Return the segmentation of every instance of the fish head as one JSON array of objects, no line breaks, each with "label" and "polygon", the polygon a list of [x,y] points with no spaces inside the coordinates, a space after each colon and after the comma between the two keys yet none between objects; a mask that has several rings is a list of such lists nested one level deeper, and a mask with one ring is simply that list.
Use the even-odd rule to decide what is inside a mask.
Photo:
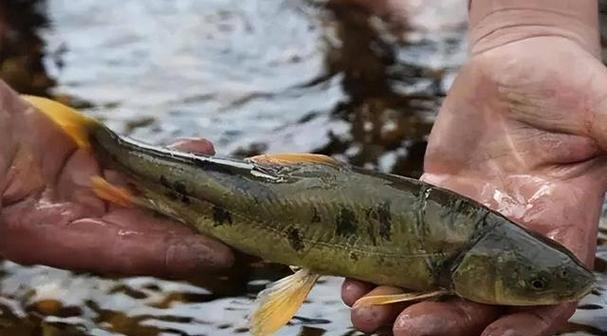
[{"label": "fish head", "polygon": [[459,259],[452,269],[451,284],[456,294],[469,300],[487,304],[522,306],[535,305],[549,305],[577,301],[587,295],[595,285],[595,276],[576,256],[563,246],[544,236],[531,232],[511,223],[500,225],[487,232],[467,251]]}]

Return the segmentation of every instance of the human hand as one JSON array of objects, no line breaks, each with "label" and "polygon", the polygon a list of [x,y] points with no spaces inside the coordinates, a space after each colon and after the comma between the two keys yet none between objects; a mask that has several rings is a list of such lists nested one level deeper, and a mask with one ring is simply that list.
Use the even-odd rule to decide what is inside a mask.
[{"label": "human hand", "polygon": [[[121,181],[117,173],[104,170],[90,153],[77,149],[73,141],[43,115],[30,106],[5,84],[0,83],[0,253],[5,257],[16,262],[28,264],[42,264],[67,269],[131,275],[151,275],[171,277],[193,276],[230,267],[235,259],[231,250],[220,242],[195,233],[186,227],[155,215],[146,210],[118,208],[105,203],[94,195],[89,186],[90,177],[102,173],[109,179]],[[181,150],[209,154],[215,153],[212,144],[205,140],[189,140],[176,143],[174,147]]]},{"label": "human hand", "polygon": [[[552,10],[529,9],[529,3],[520,2],[518,7],[491,11],[481,18],[471,13],[472,57],[461,70],[442,107],[431,134],[426,155],[424,180],[471,197],[502,213],[517,222],[564,244],[589,266],[593,263],[596,244],[597,225],[607,183],[607,71],[600,61],[595,8],[588,11],[589,18],[583,22],[571,12]],[[455,298],[442,302],[423,302],[410,305],[380,306],[352,310],[352,321],[357,328],[369,332],[394,321],[393,329],[396,336],[446,335],[457,336],[551,335],[568,320],[575,310],[575,304],[526,308],[487,306]],[[384,286],[377,287],[347,279],[342,289],[342,297],[349,306],[371,290],[374,295],[398,290]],[[531,19],[538,21],[532,23],[521,21]]]}]

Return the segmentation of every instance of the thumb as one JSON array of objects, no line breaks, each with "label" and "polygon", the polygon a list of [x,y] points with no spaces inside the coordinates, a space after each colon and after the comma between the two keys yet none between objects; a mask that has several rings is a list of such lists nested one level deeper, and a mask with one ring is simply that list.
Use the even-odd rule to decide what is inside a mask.
[{"label": "thumb", "polygon": [[178,140],[172,144],[167,147],[177,150],[196,154],[211,155],[215,155],[215,150],[213,144],[208,140],[201,138],[183,138]]}]

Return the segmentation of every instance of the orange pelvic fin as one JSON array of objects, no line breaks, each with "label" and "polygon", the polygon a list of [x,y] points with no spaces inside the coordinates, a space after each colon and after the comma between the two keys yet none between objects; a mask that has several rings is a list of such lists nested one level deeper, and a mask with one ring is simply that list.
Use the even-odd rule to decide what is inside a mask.
[{"label": "orange pelvic fin", "polygon": [[117,186],[112,184],[102,177],[100,176],[93,176],[91,179],[91,183],[93,190],[98,197],[106,201],[119,205],[123,207],[131,207],[135,206],[136,202],[136,198],[130,191],[123,187]]}]

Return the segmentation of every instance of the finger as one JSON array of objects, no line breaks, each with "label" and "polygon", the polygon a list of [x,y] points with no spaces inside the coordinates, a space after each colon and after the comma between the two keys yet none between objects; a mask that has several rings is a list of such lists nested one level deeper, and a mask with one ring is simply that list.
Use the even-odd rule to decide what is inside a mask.
[{"label": "finger", "polygon": [[209,155],[214,155],[215,153],[214,147],[212,143],[206,139],[198,138],[183,138],[168,146],[169,148],[191,153]]},{"label": "finger", "polygon": [[393,330],[395,336],[441,336],[445,335],[456,336],[462,336],[479,335],[486,326],[497,318],[499,312],[497,307],[484,305],[460,299],[454,299],[443,302],[426,301],[412,305],[405,309],[397,318],[394,325]]},{"label": "finger", "polygon": [[[406,303],[399,303],[395,304],[391,304],[371,306],[365,306],[354,308],[351,314],[351,319],[354,326],[359,330],[367,333],[371,333],[388,324],[391,324],[398,315],[407,305]],[[403,293],[402,289],[388,286],[378,286],[365,295],[367,296],[374,295],[382,295]]]},{"label": "finger", "polygon": [[482,336],[545,336],[552,335],[570,319],[576,308],[576,304],[567,304],[565,305],[536,308],[521,310],[512,314],[506,315],[489,325],[482,334]]},{"label": "finger", "polygon": [[369,283],[351,279],[346,278],[342,285],[341,293],[342,299],[346,305],[350,307],[360,298],[371,291],[375,286],[375,285]]},{"label": "finger", "polygon": [[77,203],[88,207],[88,216],[98,216],[104,213],[105,209],[104,202],[97,197],[90,186],[91,182],[91,176],[99,175],[100,168],[98,163],[90,152],[82,150],[77,150],[70,156],[64,164],[63,168],[57,179],[54,187],[55,193],[54,197],[47,195],[47,197],[53,197],[52,202],[61,201],[68,201]]},{"label": "finger", "polygon": [[[33,207],[30,203],[19,210],[17,205],[4,209],[0,225],[0,245],[5,256],[14,261],[27,264],[42,264],[62,268],[103,273],[116,273],[128,275],[150,275],[166,277],[181,277],[214,272],[231,266],[235,258],[228,247],[212,239],[190,232],[167,220],[150,216],[131,217],[118,215],[110,216],[106,219],[72,219],[81,215],[78,208],[59,205],[41,210],[31,211]],[[138,225],[131,225],[133,219]]]}]

